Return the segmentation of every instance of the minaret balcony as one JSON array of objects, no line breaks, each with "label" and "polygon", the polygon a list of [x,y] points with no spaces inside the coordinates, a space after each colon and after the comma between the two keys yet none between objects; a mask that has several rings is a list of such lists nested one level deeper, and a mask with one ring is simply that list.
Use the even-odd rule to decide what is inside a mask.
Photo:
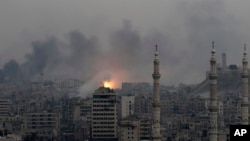
[{"label": "minaret balcony", "polygon": [[157,73],[153,73],[155,74],[152,74],[153,79],[159,79],[161,76],[161,74]]},{"label": "minaret balcony", "polygon": [[242,102],[241,107],[248,107],[250,105],[247,103],[243,103]]},{"label": "minaret balcony", "polygon": [[152,105],[153,107],[158,108],[156,107],[161,107],[161,106],[160,102],[153,102]]},{"label": "minaret balcony", "polygon": [[244,73],[241,73],[241,77],[244,78],[248,78],[248,74]]},{"label": "minaret balcony", "polygon": [[159,65],[159,60],[154,60],[154,65]]},{"label": "minaret balcony", "polygon": [[212,112],[217,112],[218,111],[218,107],[216,106],[209,106],[209,111]]},{"label": "minaret balcony", "polygon": [[242,61],[243,65],[247,65],[248,63],[249,62],[245,59]]},{"label": "minaret balcony", "polygon": [[216,64],[216,59],[215,58],[211,58],[210,61],[211,64]]},{"label": "minaret balcony", "polygon": [[217,79],[217,75],[213,73],[210,73],[209,76],[210,79]]}]

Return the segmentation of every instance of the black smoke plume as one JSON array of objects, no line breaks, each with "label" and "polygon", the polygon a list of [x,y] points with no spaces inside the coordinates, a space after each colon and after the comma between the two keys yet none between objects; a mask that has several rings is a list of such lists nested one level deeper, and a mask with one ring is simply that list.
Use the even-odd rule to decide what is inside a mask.
[{"label": "black smoke plume", "polygon": [[31,80],[38,77],[42,75],[49,77],[51,77],[47,79],[56,78],[79,77],[80,74],[84,80],[83,74],[89,74],[92,70],[91,63],[92,57],[97,55],[98,49],[97,43],[98,41],[96,37],[93,37],[89,39],[84,36],[83,34],[78,31],[73,31],[68,34],[67,38],[69,43],[59,41],[56,37],[50,37],[43,41],[35,41],[31,43],[32,51],[31,53],[25,56],[26,61],[22,64],[19,65],[14,59],[6,63],[0,71],[0,83],[7,82],[15,82]]},{"label": "black smoke plume", "polygon": [[[65,78],[69,77],[78,78],[84,80],[91,80],[97,76],[101,76],[100,72],[105,72],[102,74],[119,74],[115,77],[119,77],[126,72],[126,76],[121,79],[125,81],[152,81],[151,77],[153,64],[152,63],[154,51],[154,45],[158,43],[162,77],[160,81],[164,83],[189,82],[199,82],[201,78],[205,78],[205,72],[209,67],[209,58],[211,46],[211,41],[215,40],[217,55],[224,51],[233,50],[228,56],[235,54],[241,55],[240,49],[233,49],[244,45],[246,37],[234,27],[239,27],[241,22],[236,20],[233,15],[230,14],[225,7],[224,1],[212,0],[203,0],[195,2],[178,1],[175,5],[174,15],[168,19],[162,20],[166,22],[165,28],[161,30],[150,30],[144,34],[140,33],[128,20],[124,22],[122,28],[116,29],[110,34],[106,34],[109,38],[107,47],[100,43],[97,37],[88,37],[79,31],[73,31],[67,34],[66,40],[62,41],[54,37],[49,38],[43,41],[36,41],[32,43],[32,53],[26,55],[26,60],[23,64],[19,64],[14,60],[7,62],[0,71],[0,82],[4,82],[26,80],[32,79],[41,74],[50,79],[55,78]],[[165,15],[158,15],[163,18]]]}]

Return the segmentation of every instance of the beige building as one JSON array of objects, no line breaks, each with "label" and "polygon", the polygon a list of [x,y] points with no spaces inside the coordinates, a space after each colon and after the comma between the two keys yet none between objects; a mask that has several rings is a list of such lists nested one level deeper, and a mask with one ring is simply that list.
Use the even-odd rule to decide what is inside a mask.
[{"label": "beige building", "polygon": [[116,101],[117,97],[115,91],[109,88],[101,87],[100,88],[96,90],[93,94],[92,103],[92,137],[93,141],[106,141],[106,140],[110,141],[114,141],[118,140],[117,125],[117,105]]},{"label": "beige building", "polygon": [[125,119],[120,122],[119,129],[119,141],[139,141],[140,139],[140,121],[137,119]]},{"label": "beige building", "polygon": [[150,141],[151,139],[152,133],[151,135],[152,129],[152,118],[148,117],[140,117],[134,116],[130,116],[124,119],[119,122],[119,141]]},{"label": "beige building", "polygon": [[144,141],[149,140],[151,139],[152,133],[151,135],[152,129],[152,118],[147,117],[147,118],[142,117],[141,119],[140,117],[140,139]]}]

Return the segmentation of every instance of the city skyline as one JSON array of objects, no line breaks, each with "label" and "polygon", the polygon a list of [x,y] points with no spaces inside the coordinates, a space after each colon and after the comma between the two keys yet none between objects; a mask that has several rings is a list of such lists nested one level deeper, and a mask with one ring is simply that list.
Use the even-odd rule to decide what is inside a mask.
[{"label": "city skyline", "polygon": [[[94,141],[119,140],[149,140],[165,141],[174,140],[194,140],[225,141],[229,139],[229,126],[247,122],[248,116],[248,83],[248,75],[246,45],[244,50],[242,62],[244,64],[242,69],[233,68],[227,66],[220,68],[216,67],[215,46],[213,41],[212,46],[210,63],[211,67],[210,71],[207,71],[207,79],[201,83],[195,86],[181,85],[179,87],[159,85],[160,73],[160,62],[157,45],[154,55],[153,82],[153,90],[150,84],[145,82],[139,83],[123,83],[122,89],[116,90],[110,89],[111,83],[104,81],[103,85],[97,89],[92,93],[92,97],[79,97],[79,89],[85,82],[74,79],[51,81],[34,81],[18,83],[6,83],[0,84],[0,89],[2,94],[1,101],[1,114],[0,118],[1,126],[1,136],[4,138],[14,138],[20,140],[28,141],[37,139],[46,141],[57,140],[84,140],[89,139]],[[203,97],[202,93],[209,90],[210,86],[210,98]],[[222,59],[226,65],[226,57]],[[218,89],[218,98],[217,95],[217,87]]]}]

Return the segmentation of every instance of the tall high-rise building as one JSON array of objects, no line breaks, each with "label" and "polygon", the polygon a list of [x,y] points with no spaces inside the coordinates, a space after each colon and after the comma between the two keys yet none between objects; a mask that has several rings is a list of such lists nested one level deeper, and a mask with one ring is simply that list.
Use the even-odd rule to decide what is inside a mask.
[{"label": "tall high-rise building", "polygon": [[154,95],[153,102],[153,117],[152,134],[152,140],[155,141],[161,141],[160,126],[160,92],[159,94],[160,90],[159,81],[161,74],[159,72],[159,63],[160,63],[158,55],[157,46],[157,45],[155,46],[156,48],[154,62],[154,74],[153,72],[152,76],[154,80],[154,86],[153,91]]},{"label": "tall high-rise building", "polygon": [[218,112],[217,93],[217,81],[216,64],[215,53],[214,42],[212,42],[212,46],[211,57],[210,61],[211,69],[209,74],[210,84],[210,104],[209,108],[210,114],[210,123],[209,140],[212,141],[217,141],[218,137],[218,132],[217,130],[218,126],[217,122],[218,118],[217,116]]},{"label": "tall high-rise building", "polygon": [[242,119],[242,123],[243,125],[247,125],[248,123],[248,103],[249,105],[248,100],[248,63],[247,58],[246,45],[245,43],[244,50],[242,63],[242,67],[243,66],[241,75],[242,81],[242,100],[241,107]]},{"label": "tall high-rise building", "polygon": [[117,129],[117,105],[116,101],[117,97],[116,93],[112,89],[104,87],[100,87],[100,88],[96,90],[93,94],[92,101],[92,124],[91,128],[92,130],[91,134],[92,138],[93,141],[116,141],[118,140]]}]

